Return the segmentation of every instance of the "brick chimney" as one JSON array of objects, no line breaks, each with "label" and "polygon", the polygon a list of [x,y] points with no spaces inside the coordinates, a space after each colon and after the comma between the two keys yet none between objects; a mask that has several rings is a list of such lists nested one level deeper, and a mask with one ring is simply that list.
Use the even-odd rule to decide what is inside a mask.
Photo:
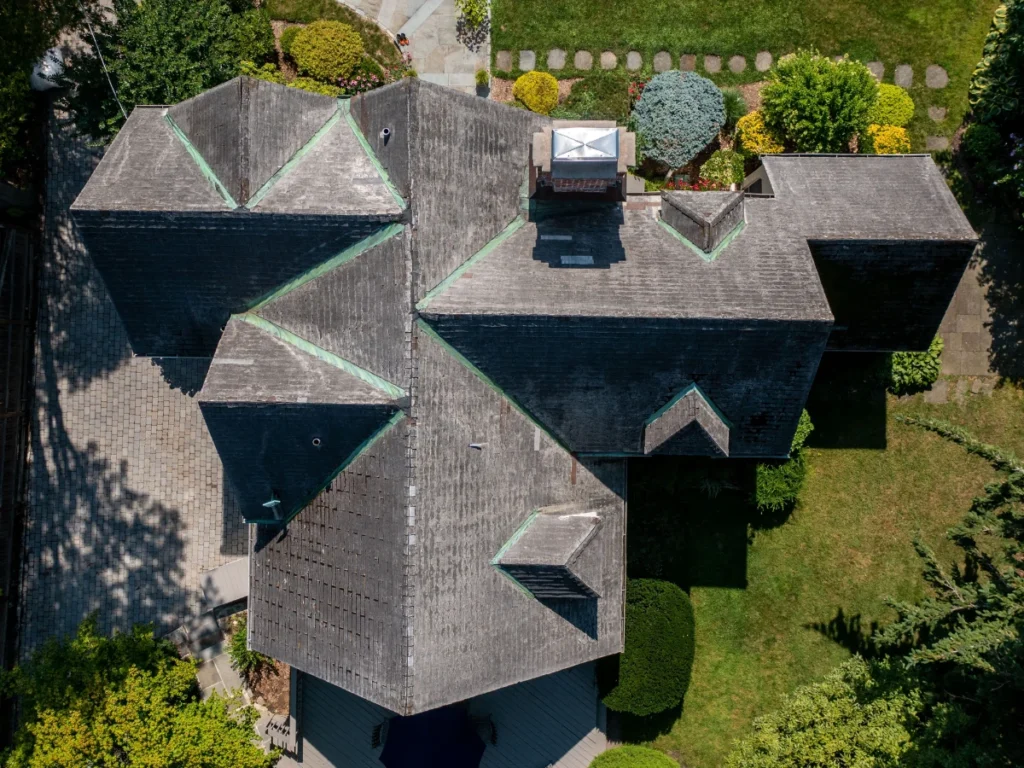
[{"label": "brick chimney", "polygon": [[604,198],[625,199],[625,178],[628,167],[635,165],[635,135],[611,121],[577,121],[555,120],[552,125],[533,135],[531,174],[531,194],[541,191],[552,192],[559,196],[588,199],[599,195]]}]

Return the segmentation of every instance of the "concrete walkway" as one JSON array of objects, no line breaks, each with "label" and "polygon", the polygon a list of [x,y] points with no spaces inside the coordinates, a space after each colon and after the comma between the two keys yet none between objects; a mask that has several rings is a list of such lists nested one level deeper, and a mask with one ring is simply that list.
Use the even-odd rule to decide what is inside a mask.
[{"label": "concrete walkway", "polygon": [[487,69],[490,58],[489,34],[476,51],[472,51],[457,39],[457,13],[453,0],[345,0],[345,4],[375,22],[394,35],[404,32],[411,44],[404,50],[412,55],[412,65],[421,79],[455,88],[468,93],[475,93],[475,72],[480,69]]}]

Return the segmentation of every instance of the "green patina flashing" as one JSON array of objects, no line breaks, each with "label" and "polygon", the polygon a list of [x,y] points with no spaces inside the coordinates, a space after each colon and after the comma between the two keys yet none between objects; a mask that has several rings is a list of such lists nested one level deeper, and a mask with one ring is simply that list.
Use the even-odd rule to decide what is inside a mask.
[{"label": "green patina flashing", "polygon": [[261,201],[280,178],[289,173],[314,146],[339,122],[341,116],[340,107],[303,146],[299,148],[279,170],[269,178],[265,184],[245,203],[245,208],[251,210]]},{"label": "green patina flashing", "polygon": [[658,221],[661,226],[705,261],[710,262],[714,261],[728,246],[732,241],[745,227],[745,221],[741,220],[725,237],[717,247],[709,253],[698,247],[686,238],[674,228],[663,220],[659,219]]},{"label": "green patina flashing", "polygon": [[165,113],[164,117],[174,133],[184,146],[202,173],[222,197],[227,205],[233,210],[239,208],[238,204],[199,152],[169,114]]},{"label": "green patina flashing", "polygon": [[425,309],[434,298],[444,292],[449,287],[463,274],[475,264],[495,250],[500,244],[525,225],[526,221],[521,216],[517,216],[499,233],[480,250],[472,256],[447,277],[427,293],[421,301],[417,303],[416,307],[419,311]]},{"label": "green patina flashing", "polygon": [[404,211],[407,206],[406,202],[390,178],[386,170],[380,162],[351,114],[349,100],[343,98],[339,103],[339,107],[352,131],[379,175],[392,195],[399,207]]},{"label": "green patina flashing", "polygon": [[271,302],[342,265],[377,245],[401,233],[405,226],[401,224],[394,223],[376,232],[333,257],[259,299],[248,308],[247,312],[255,312]]},{"label": "green patina flashing", "polygon": [[347,456],[337,469],[333,471],[324,483],[320,486],[305,500],[281,520],[248,520],[248,523],[282,525],[286,525],[321,494],[334,480],[342,472],[357,459],[360,455],[371,447],[391,429],[405,418],[404,412],[399,410],[385,423]]},{"label": "green patina flashing", "polygon": [[726,426],[732,429],[733,425],[699,386],[695,383],[691,383],[645,420],[644,427],[648,426],[662,416],[680,400],[692,391],[696,392]]},{"label": "green patina flashing", "polygon": [[533,593],[519,581],[501,567],[500,560],[504,555],[518,540],[530,526],[540,513],[539,510],[534,510],[512,535],[502,546],[491,560],[491,564],[499,573],[510,581],[521,591],[533,599],[534,597]]},{"label": "green patina flashing", "polygon": [[371,372],[322,348],[271,322],[255,314],[245,313],[232,316],[250,324],[324,362],[340,369],[396,399],[408,395],[404,390]]},{"label": "green patina flashing", "polygon": [[568,447],[552,433],[526,409],[511,396],[505,392],[491,379],[456,349],[446,341],[423,319],[419,318],[417,322],[419,329],[437,343],[454,358],[490,388],[504,398],[537,428],[567,452],[571,453]]}]

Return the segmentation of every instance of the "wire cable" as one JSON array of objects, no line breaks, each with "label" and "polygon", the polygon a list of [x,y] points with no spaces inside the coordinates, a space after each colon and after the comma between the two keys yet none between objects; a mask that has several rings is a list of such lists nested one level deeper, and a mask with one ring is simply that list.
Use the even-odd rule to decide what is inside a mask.
[{"label": "wire cable", "polygon": [[80,1],[78,4],[90,33],[93,40],[95,49],[97,53],[109,86],[121,112],[127,122],[128,116],[126,111],[120,100],[111,78],[90,21],[87,13]]}]

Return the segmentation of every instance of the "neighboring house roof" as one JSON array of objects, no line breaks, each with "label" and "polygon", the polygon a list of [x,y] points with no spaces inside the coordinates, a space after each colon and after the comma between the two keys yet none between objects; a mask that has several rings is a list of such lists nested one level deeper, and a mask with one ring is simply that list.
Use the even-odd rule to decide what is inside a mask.
[{"label": "neighboring house roof", "polygon": [[[622,651],[626,457],[650,454],[785,457],[821,356],[833,336],[833,305],[821,264],[874,281],[897,269],[933,271],[903,310],[923,299],[933,314],[974,236],[959,216],[940,243],[941,218],[956,214],[924,160],[768,158],[767,171],[778,196],[666,194],[661,211],[611,202],[568,201],[555,190],[531,200],[535,149],[549,119],[410,78],[342,103],[242,77],[172,108],[136,109],[72,209],[138,352],[214,355],[199,402],[234,492],[229,502],[251,522],[250,646],[402,714],[422,711]],[[862,345],[906,327],[890,317],[882,329],[868,320],[842,331]],[[838,223],[846,188],[862,210],[845,211],[850,230]],[[914,237],[917,249],[895,262],[878,248],[901,249]],[[866,190],[876,184],[896,191],[876,201]],[[910,198],[901,214],[890,210],[901,195]]]}]

